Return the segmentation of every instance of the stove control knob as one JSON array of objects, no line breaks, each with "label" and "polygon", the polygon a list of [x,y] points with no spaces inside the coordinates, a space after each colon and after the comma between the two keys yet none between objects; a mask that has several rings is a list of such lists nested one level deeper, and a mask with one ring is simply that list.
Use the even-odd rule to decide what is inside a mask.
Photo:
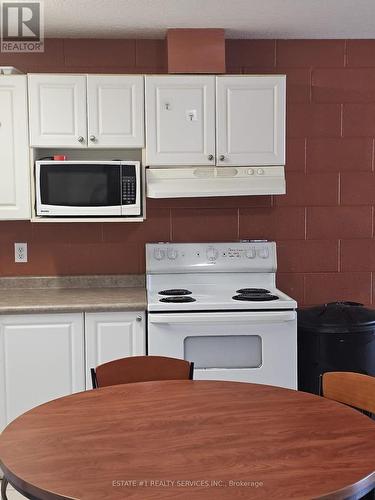
[{"label": "stove control knob", "polygon": [[154,257],[155,259],[160,261],[164,259],[165,255],[165,251],[163,249],[157,248],[154,251]]},{"label": "stove control knob", "polygon": [[218,257],[219,254],[217,250],[213,247],[209,247],[206,252],[207,259],[210,261],[215,261]]},{"label": "stove control knob", "polygon": [[262,168],[258,168],[260,169],[257,169],[257,174],[259,175],[263,175],[264,174],[264,170]]},{"label": "stove control knob", "polygon": [[167,255],[168,259],[173,260],[177,259],[178,253],[175,249],[171,248],[169,248],[167,252]]},{"label": "stove control knob", "polygon": [[267,247],[264,247],[260,249],[259,248],[258,253],[259,257],[263,259],[267,259],[269,256],[269,251]]},{"label": "stove control knob", "polygon": [[256,256],[256,252],[254,248],[252,248],[246,251],[246,258],[250,259],[254,259]]}]

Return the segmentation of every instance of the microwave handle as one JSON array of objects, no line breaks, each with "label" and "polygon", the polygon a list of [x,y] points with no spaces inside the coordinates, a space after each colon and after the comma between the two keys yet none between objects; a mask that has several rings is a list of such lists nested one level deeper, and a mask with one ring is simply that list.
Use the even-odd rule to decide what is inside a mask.
[{"label": "microwave handle", "polygon": [[225,321],[232,321],[236,323],[275,323],[293,321],[296,319],[296,311],[268,311],[266,312],[253,312],[215,313],[192,313],[168,314],[152,313],[148,316],[150,324],[200,323],[219,323]]}]

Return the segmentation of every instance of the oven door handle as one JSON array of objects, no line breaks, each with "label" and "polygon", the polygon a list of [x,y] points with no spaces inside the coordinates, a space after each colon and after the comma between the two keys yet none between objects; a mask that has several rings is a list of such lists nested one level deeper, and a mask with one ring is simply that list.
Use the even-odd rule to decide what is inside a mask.
[{"label": "oven door handle", "polygon": [[148,315],[149,323],[154,324],[190,323],[220,323],[224,321],[228,321],[236,323],[276,323],[292,321],[296,319],[296,311],[274,311],[272,312],[244,312],[228,313],[224,312],[220,313],[191,313],[169,314],[152,313]]}]

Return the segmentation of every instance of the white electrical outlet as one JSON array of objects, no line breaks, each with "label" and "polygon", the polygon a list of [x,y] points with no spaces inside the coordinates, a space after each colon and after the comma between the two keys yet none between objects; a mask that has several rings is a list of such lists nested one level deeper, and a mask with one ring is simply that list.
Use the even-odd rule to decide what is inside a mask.
[{"label": "white electrical outlet", "polygon": [[28,256],[27,243],[15,243],[15,262],[18,263],[27,263],[28,261]]}]

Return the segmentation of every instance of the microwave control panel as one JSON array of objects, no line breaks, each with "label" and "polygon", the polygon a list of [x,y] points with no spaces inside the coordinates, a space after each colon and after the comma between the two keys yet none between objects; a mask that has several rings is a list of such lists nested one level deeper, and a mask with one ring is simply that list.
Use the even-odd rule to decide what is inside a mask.
[{"label": "microwave control panel", "polygon": [[137,180],[136,169],[134,165],[121,165],[121,175],[122,205],[136,204],[137,192]]}]

